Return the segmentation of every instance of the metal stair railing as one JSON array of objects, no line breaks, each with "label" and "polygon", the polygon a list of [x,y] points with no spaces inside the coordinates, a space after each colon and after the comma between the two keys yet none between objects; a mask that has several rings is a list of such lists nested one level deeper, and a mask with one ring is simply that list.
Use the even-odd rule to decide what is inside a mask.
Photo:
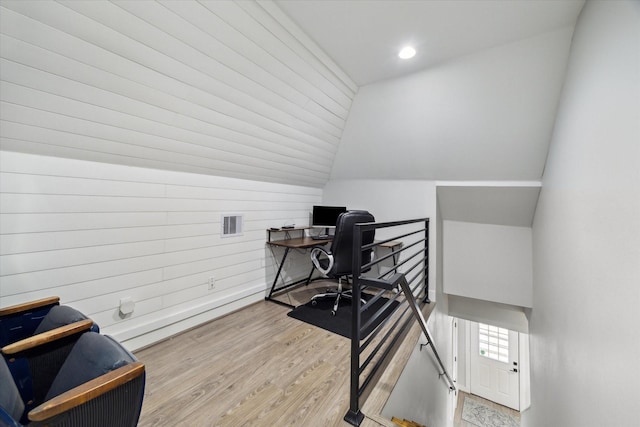
[{"label": "metal stair railing", "polygon": [[[355,225],[353,247],[362,249],[353,251],[351,352],[350,369],[350,386],[349,409],[343,419],[356,427],[363,421],[364,415],[361,411],[360,402],[378,374],[413,322],[417,320],[426,337],[440,367],[440,377],[445,376],[450,390],[456,390],[436,350],[419,305],[419,300],[422,304],[430,303],[428,296],[429,263],[429,218],[422,218],[412,220],[381,223],[364,223]],[[399,240],[403,243],[400,250],[394,250],[392,254],[381,256],[364,265],[361,258],[363,252],[385,243]],[[401,230],[394,237],[384,240],[378,240],[369,245],[362,245],[362,234],[367,231],[385,229],[385,233]],[[388,300],[363,324],[361,314],[382,298]],[[372,275],[374,266],[378,265],[378,271],[382,271],[381,266],[386,262],[387,270],[382,272],[376,277]],[[369,297],[365,304],[361,303],[362,289],[367,289]],[[393,266],[388,265],[388,259],[393,259]],[[378,326],[371,330],[372,325],[379,322]],[[368,271],[366,275],[354,273]]]},{"label": "metal stair railing", "polygon": [[[411,314],[402,292],[389,292],[388,277],[401,270],[406,273],[416,295],[424,296],[424,301],[428,303],[428,273],[429,221],[428,217],[412,220],[378,223],[363,223],[354,225],[353,242],[352,310],[349,409],[343,419],[356,427],[365,419],[360,407],[360,402],[371,389],[376,379],[390,359],[389,355],[393,353],[398,343],[409,329]],[[401,243],[398,250],[392,248],[392,254],[378,256],[366,264],[362,263],[362,253],[372,249],[378,249],[377,254],[385,254],[381,245],[392,241]],[[383,298],[385,303],[371,316],[373,320],[362,322],[361,314]],[[362,245],[362,234],[375,230],[377,240],[368,245]],[[362,305],[361,298],[363,288],[367,288],[368,301]],[[394,237],[382,240],[381,235]],[[371,330],[371,325],[380,323]]]}]

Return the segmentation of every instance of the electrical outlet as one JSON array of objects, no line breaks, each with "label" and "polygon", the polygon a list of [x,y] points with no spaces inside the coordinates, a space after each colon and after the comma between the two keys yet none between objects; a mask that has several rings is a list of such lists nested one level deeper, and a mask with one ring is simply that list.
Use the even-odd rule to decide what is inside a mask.
[{"label": "electrical outlet", "polygon": [[208,289],[211,290],[215,289],[215,286],[216,280],[214,276],[210,276],[208,280]]}]

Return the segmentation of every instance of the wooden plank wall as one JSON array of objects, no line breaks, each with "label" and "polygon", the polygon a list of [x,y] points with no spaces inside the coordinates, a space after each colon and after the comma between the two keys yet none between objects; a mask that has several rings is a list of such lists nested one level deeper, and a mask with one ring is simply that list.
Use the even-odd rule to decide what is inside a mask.
[{"label": "wooden plank wall", "polygon": [[274,182],[321,187],[327,180],[356,87],[352,81],[270,1],[80,1],[0,1],[0,48],[2,131],[0,149]]},{"label": "wooden plank wall", "polygon": [[[77,308],[95,320],[103,330],[135,349],[263,298],[275,274],[274,258],[280,259],[282,252],[272,252],[265,244],[266,228],[287,223],[308,224],[311,206],[321,201],[322,189],[210,176],[2,151],[0,155],[0,305],[4,306],[52,295],[59,295],[63,303]],[[244,233],[237,237],[220,238],[220,217],[222,213],[244,213]],[[286,273],[288,277],[304,277],[310,266],[308,254],[293,252]],[[127,296],[135,301],[134,314],[124,317],[119,315],[119,300]],[[207,282],[212,275],[216,278],[215,289],[209,290]]]},{"label": "wooden plank wall", "polygon": [[[272,1],[1,1],[0,10],[0,305],[7,305],[55,293],[93,318],[108,332],[134,349],[262,298],[274,275],[273,254],[265,245],[265,228],[292,222],[305,225],[312,205],[321,202],[356,86]],[[244,236],[220,239],[220,213],[245,213]],[[118,313],[119,299],[131,296],[136,303],[134,314],[123,319]],[[296,252],[286,274],[298,276],[296,257],[307,257]],[[216,276],[216,288],[210,292],[205,284],[210,276]]]}]

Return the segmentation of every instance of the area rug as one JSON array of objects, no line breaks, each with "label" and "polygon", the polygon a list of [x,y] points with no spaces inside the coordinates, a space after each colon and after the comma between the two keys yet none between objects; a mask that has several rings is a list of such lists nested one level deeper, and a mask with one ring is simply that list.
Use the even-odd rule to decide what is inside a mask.
[{"label": "area rug", "polygon": [[[288,316],[302,321],[340,335],[347,338],[351,339],[351,301],[347,299],[341,300],[339,307],[335,316],[331,314],[334,302],[332,298],[318,299],[316,306],[309,302],[303,305],[297,307],[288,313]],[[369,308],[362,313],[361,318],[361,325],[365,325],[368,321],[388,300],[384,298],[380,298]],[[395,301],[385,310],[382,316],[365,330],[361,332],[361,338],[368,335],[387,317],[392,314],[399,302]]]},{"label": "area rug", "polygon": [[519,427],[519,422],[511,416],[507,414],[504,414],[488,406],[481,402],[465,397],[463,405],[462,419],[479,427]]}]

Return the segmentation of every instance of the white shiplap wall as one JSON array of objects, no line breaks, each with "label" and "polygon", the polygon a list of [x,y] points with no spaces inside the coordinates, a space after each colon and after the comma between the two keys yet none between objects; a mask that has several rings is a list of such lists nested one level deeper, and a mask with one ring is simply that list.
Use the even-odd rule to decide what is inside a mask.
[{"label": "white shiplap wall", "polygon": [[[320,203],[356,86],[272,1],[10,1],[0,0],[0,306],[55,294],[96,320],[105,331],[135,349],[263,298],[275,274],[274,260],[283,254],[265,246],[266,228],[286,223],[307,224],[311,205]],[[220,213],[245,213],[245,233],[240,237],[220,239]],[[294,252],[286,270],[287,277],[301,277],[308,273],[308,254]],[[119,300],[130,296],[136,303],[133,315],[124,319],[118,315]],[[216,276],[216,290],[206,288],[209,276]]]},{"label": "white shiplap wall", "polygon": [[[5,306],[50,295],[59,295],[64,303],[77,308],[95,320],[105,332],[124,342],[129,348],[137,348],[262,298],[275,275],[274,255],[279,259],[281,252],[273,252],[265,245],[266,229],[292,221],[301,225],[308,223],[311,206],[321,201],[322,189],[124,166],[0,151],[0,305]],[[222,213],[244,213],[244,234],[238,237],[220,238],[220,217]],[[292,253],[293,258],[287,269],[287,276],[304,277],[310,265],[308,254]],[[123,319],[118,313],[119,300],[131,296],[136,304],[134,314]],[[215,290],[209,290],[206,282],[210,276],[216,276]]]},{"label": "white shiplap wall", "polygon": [[351,102],[358,87],[270,1],[57,1],[4,1],[0,1],[0,148],[6,150],[281,183],[322,187],[327,181]]}]

